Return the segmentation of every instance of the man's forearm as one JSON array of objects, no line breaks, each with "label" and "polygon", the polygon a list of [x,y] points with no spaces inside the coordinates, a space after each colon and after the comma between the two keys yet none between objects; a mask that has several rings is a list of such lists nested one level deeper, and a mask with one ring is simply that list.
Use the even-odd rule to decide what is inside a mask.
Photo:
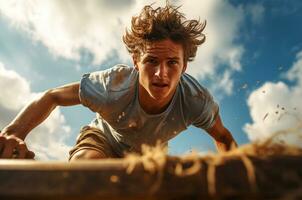
[{"label": "man's forearm", "polygon": [[44,121],[55,108],[57,105],[51,94],[51,91],[46,91],[48,92],[44,92],[41,96],[37,98],[20,111],[19,113],[12,122],[1,131],[4,134],[8,135],[12,135],[12,134],[24,140],[27,134],[34,128]]}]

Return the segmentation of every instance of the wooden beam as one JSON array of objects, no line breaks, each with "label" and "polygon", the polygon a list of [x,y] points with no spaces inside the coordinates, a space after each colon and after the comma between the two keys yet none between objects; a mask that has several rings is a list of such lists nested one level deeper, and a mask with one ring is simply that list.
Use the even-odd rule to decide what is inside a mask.
[{"label": "wooden beam", "polygon": [[230,156],[217,159],[215,158],[196,157],[188,159],[184,159],[177,157],[166,157],[163,167],[157,166],[154,160],[154,165],[158,167],[153,171],[146,167],[143,160],[138,160],[133,168],[133,163],[126,159],[112,159],[81,161],[71,163],[54,161],[48,162],[21,160],[0,160],[0,199],[76,199],[159,199],[207,199],[226,198],[261,199],[286,197],[302,198],[302,156],[281,155],[279,156],[269,156],[265,158],[252,157]]}]

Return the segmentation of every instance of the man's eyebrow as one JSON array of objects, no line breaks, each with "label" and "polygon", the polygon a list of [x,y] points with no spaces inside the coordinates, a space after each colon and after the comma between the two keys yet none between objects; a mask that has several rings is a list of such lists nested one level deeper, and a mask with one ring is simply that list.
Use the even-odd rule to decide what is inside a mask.
[{"label": "man's eyebrow", "polygon": [[153,58],[154,59],[158,57],[153,55],[148,55],[148,53],[144,58],[144,59],[149,58]]},{"label": "man's eyebrow", "polygon": [[168,59],[175,60],[180,60],[180,58],[176,56],[174,57],[168,57]]}]

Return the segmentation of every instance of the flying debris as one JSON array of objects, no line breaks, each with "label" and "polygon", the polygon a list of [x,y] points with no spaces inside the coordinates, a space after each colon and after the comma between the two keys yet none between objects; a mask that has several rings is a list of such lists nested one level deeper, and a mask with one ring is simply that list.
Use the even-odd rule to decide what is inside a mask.
[{"label": "flying debris", "polygon": [[266,113],[264,117],[263,116],[263,121],[268,117],[269,113]]},{"label": "flying debris", "polygon": [[246,83],[242,85],[241,89],[246,89],[248,87],[248,83],[247,85]]}]

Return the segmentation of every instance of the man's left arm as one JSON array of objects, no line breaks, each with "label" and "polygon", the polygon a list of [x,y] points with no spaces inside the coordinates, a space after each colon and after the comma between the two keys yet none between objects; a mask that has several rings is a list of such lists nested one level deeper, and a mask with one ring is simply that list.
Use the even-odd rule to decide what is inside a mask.
[{"label": "man's left arm", "polygon": [[233,148],[237,147],[237,144],[229,130],[226,128],[224,126],[222,122],[219,113],[218,116],[217,116],[213,126],[205,131],[212,136],[215,141],[217,150],[220,152],[225,152],[232,149]]}]

